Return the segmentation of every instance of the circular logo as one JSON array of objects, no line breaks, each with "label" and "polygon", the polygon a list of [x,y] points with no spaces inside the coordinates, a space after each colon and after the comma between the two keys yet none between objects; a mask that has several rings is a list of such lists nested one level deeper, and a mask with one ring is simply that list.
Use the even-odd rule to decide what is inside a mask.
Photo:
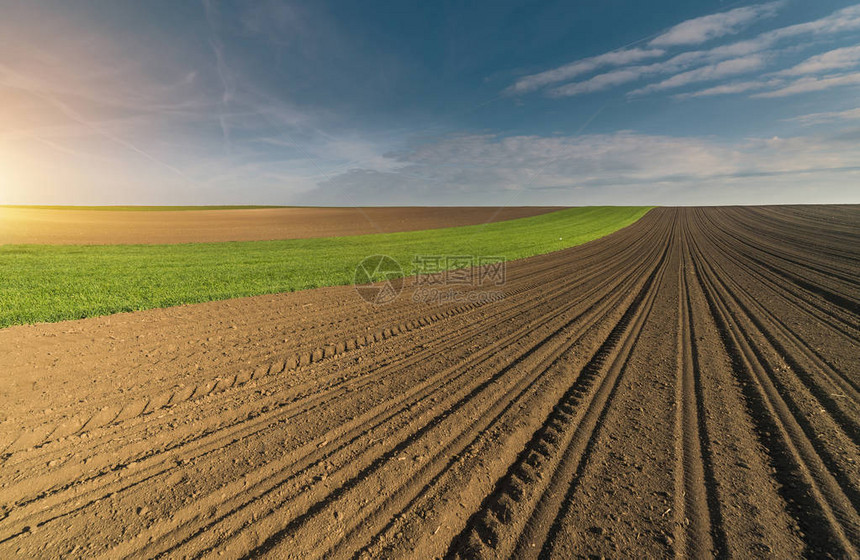
[{"label": "circular logo", "polygon": [[367,302],[379,305],[389,303],[398,297],[403,287],[403,271],[398,262],[389,256],[383,255],[373,255],[362,260],[355,269],[354,280],[354,286],[359,296]]}]

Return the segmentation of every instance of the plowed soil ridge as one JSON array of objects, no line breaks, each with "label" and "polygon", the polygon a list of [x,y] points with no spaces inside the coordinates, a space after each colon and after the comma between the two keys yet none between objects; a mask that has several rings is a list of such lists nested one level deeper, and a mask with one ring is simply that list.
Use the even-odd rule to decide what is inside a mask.
[{"label": "plowed soil ridge", "polygon": [[0,557],[89,558],[355,558],[400,557],[498,558],[645,557],[858,557],[860,486],[860,315],[860,206],[656,209],[627,229],[573,249],[510,263],[504,286],[456,286],[462,295],[497,291],[502,297],[441,302],[413,301],[421,286],[409,282],[391,305],[370,307],[348,286],[46,326],[52,337],[10,347],[11,363],[26,363],[25,352],[49,353],[57,360],[16,380],[3,392],[0,438]]}]

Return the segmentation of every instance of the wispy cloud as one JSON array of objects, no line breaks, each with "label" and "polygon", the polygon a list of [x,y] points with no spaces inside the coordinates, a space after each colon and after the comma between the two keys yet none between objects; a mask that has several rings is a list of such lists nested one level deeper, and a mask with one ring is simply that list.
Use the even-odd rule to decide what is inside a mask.
[{"label": "wispy cloud", "polygon": [[806,77],[798,79],[784,86],[774,90],[755,94],[751,97],[764,98],[775,98],[798,94],[825,90],[837,87],[856,85],[860,85],[860,72],[846,74],[832,75],[821,77]]},{"label": "wispy cloud", "polygon": [[723,53],[717,53],[713,51],[691,51],[678,54],[664,61],[643,65],[631,66],[595,75],[587,80],[566,84],[550,89],[548,94],[553,97],[564,97],[599,91],[650,77],[681,72],[697,65],[710,61],[717,61],[728,57]]},{"label": "wispy cloud", "polygon": [[826,112],[822,112],[803,115],[787,119],[789,121],[798,122],[804,125],[812,125],[825,123],[847,121],[856,120],[860,120],[860,108],[856,108],[842,111]]},{"label": "wispy cloud", "polygon": [[[639,95],[680,87],[702,81],[722,78],[760,70],[775,57],[775,48],[786,41],[803,37],[827,37],[848,31],[860,29],[860,5],[846,7],[820,19],[766,31],[752,38],[700,50],[691,50],[675,54],[664,60],[645,64],[638,64],[643,58],[625,63],[617,57],[619,68],[600,73],[581,81],[557,85],[546,92],[552,97],[565,97],[597,92],[637,81],[664,75],[672,76],[656,83],[636,89],[632,94]],[[783,3],[773,2],[690,20],[675,27],[650,42],[649,46],[665,51],[674,46],[692,45],[718,36],[727,35],[739,26],[773,15]],[[585,74],[606,65],[593,65],[591,61],[600,60],[603,55],[571,63],[565,66],[523,78],[508,89],[517,93],[529,92]],[[858,55],[852,46],[817,55],[787,71],[798,75],[818,71],[855,66]],[[741,86],[720,86],[692,94],[687,97],[733,93],[764,87],[764,81],[754,81]],[[658,58],[662,55],[655,53],[648,58]],[[641,52],[649,52],[649,49],[635,49]],[[676,42],[669,44],[672,36]]]},{"label": "wispy cloud", "polygon": [[860,65],[860,45],[856,46],[840,48],[817,55],[813,56],[802,62],[792,67],[778,73],[779,75],[794,76],[812,74],[841,69],[849,68]]},{"label": "wispy cloud", "polygon": [[769,87],[775,87],[784,82],[777,79],[769,80],[754,80],[724,84],[707,88],[697,91],[678,94],[674,97],[681,99],[736,94],[759,90]]},{"label": "wispy cloud", "polygon": [[[772,90],[756,94],[755,97],[779,97],[799,93],[823,90],[855,83],[852,74],[832,74],[823,78],[810,77],[809,74],[818,74],[828,71],[848,68],[860,65],[860,46],[855,46],[836,49],[810,57],[790,68],[768,74],[760,79],[719,85],[701,90],[677,95],[678,98],[705,97],[709,96],[733,94],[764,90]],[[642,90],[654,91],[654,86],[650,86]]]},{"label": "wispy cloud", "polygon": [[860,4],[838,10],[827,16],[814,20],[775,29],[762,33],[751,39],[739,41],[714,48],[710,52],[711,56],[720,56],[725,57],[745,55],[765,51],[787,40],[805,37],[826,37],[849,31],[860,29]]},{"label": "wispy cloud", "polygon": [[701,44],[709,40],[738,33],[753,23],[761,19],[774,16],[786,2],[778,1],[752,6],[737,8],[729,11],[696,18],[685,21],[677,25],[650,41],[650,45],[658,47],[664,47]]},{"label": "wispy cloud", "polygon": [[630,92],[629,96],[641,95],[685,86],[693,83],[716,80],[731,76],[748,73],[764,67],[766,62],[765,56],[757,55],[751,55],[700,67],[693,70],[680,73],[660,82]]},{"label": "wispy cloud", "polygon": [[621,66],[664,55],[665,51],[661,49],[651,49],[634,48],[615,51],[583,59],[546,71],[521,78],[508,88],[505,92],[517,94],[530,92],[555,83],[562,82],[607,66]]},{"label": "wispy cloud", "polygon": [[854,5],[836,11],[828,16],[815,20],[785,27],[763,34],[763,37],[768,38],[784,39],[808,34],[823,35],[851,31],[860,28],[860,5]]},{"label": "wispy cloud", "polygon": [[[740,8],[726,12],[692,19],[678,24],[649,42],[649,48],[626,48],[578,60],[556,68],[521,78],[507,89],[506,93],[521,94],[530,92],[580,76],[608,66],[625,66],[664,56],[668,47],[698,44],[711,39],[735,33],[757,20],[773,15],[784,2],[780,1]],[[663,63],[626,68],[600,76],[581,84],[573,84],[552,89],[551,94],[557,97],[595,91],[637,79],[642,76],[687,67],[704,53],[689,53],[693,55],[677,57]],[[732,55],[726,53],[725,59]]]},{"label": "wispy cloud", "polygon": [[551,89],[548,93],[553,97],[564,97],[600,91],[616,86],[637,80],[650,73],[659,72],[663,65],[654,65],[627,68],[597,75],[585,81],[568,84]]}]

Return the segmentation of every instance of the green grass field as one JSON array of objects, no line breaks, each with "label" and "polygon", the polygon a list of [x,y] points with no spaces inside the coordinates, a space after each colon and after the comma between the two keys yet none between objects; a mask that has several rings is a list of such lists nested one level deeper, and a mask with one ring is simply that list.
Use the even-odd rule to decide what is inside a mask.
[{"label": "green grass field", "polygon": [[49,322],[189,303],[352,283],[355,266],[367,255],[384,254],[393,257],[409,274],[414,255],[454,255],[501,256],[511,260],[571,247],[603,236],[635,222],[648,211],[648,207],[587,207],[574,208],[528,218],[486,224],[433,230],[334,238],[293,239],[295,240],[159,245],[55,246],[43,245],[1,245],[0,255],[0,326],[40,322]]}]

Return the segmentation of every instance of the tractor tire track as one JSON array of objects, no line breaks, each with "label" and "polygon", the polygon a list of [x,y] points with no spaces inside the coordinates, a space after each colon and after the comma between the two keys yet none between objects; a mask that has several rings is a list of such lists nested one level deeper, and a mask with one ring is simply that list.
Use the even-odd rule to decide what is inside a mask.
[{"label": "tractor tire track", "polygon": [[[644,556],[708,557],[787,556],[858,558],[860,486],[860,314],[860,206],[655,209],[628,228],[580,247],[510,263],[505,285],[463,287],[475,300],[431,303],[412,300],[422,286],[407,280],[402,297],[387,307],[369,307],[347,287],[190,306],[164,318],[141,312],[139,330],[98,328],[121,341],[140,333],[104,371],[93,361],[93,379],[68,380],[58,361],[56,378],[40,376],[45,403],[9,401],[0,420],[0,557],[75,558],[370,558],[374,557],[541,558]],[[176,379],[145,374],[175,363]],[[94,321],[69,322],[68,330],[89,328]],[[157,332],[190,330],[166,340]],[[494,289],[501,298],[476,298]]]}]

